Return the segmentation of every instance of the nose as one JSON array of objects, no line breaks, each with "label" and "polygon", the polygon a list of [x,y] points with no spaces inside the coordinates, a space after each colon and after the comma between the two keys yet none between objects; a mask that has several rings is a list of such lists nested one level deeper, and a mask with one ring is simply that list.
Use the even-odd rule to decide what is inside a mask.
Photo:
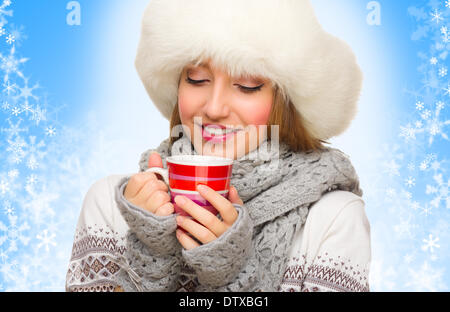
[{"label": "nose", "polygon": [[212,89],[210,96],[205,105],[205,113],[210,120],[220,120],[225,118],[229,115],[230,111],[230,107],[228,101],[227,89],[226,80],[221,77],[216,77],[213,82]]}]

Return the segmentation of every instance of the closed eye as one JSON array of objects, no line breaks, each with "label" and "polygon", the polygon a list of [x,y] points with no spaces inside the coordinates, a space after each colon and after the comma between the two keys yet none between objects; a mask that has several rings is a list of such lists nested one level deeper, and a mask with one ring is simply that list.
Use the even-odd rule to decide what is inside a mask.
[{"label": "closed eye", "polygon": [[[262,85],[261,85],[257,87],[247,87],[240,85],[236,85],[239,89],[245,93],[251,93],[256,92],[261,90],[264,85],[263,83]],[[187,76],[186,81],[187,83],[195,85],[198,85],[204,82],[209,81],[207,80],[194,80],[188,77]]]}]

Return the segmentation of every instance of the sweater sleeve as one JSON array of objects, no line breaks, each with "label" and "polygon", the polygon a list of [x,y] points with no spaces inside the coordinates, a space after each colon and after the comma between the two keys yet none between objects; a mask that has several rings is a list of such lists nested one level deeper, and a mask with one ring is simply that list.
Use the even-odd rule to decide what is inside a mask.
[{"label": "sweater sleeve", "polygon": [[127,226],[120,217],[113,195],[113,184],[123,176],[110,176],[96,181],[89,189],[84,198],[76,227],[75,232],[71,256],[66,276],[66,291],[73,292],[106,292],[113,291],[119,286],[116,282],[116,277],[120,269],[120,267],[115,259],[123,255],[126,247],[126,237]]},{"label": "sweater sleeve", "polygon": [[370,291],[368,280],[371,255],[370,232],[370,226],[365,213],[364,201],[359,197],[348,192],[339,191],[328,194],[311,209],[307,222],[300,232],[293,247],[281,287],[282,291],[325,292],[341,292],[345,291],[362,292]]},{"label": "sweater sleeve", "polygon": [[122,215],[129,227],[127,235],[126,251],[121,261],[123,270],[119,273],[116,279],[118,284],[126,291],[174,291],[181,269],[181,246],[176,238],[175,231],[177,227],[175,215],[161,217],[149,212],[134,205],[125,199],[123,194],[129,179],[128,177],[121,180],[117,185],[115,191],[116,200]]},{"label": "sweater sleeve", "polygon": [[256,273],[257,263],[252,245],[253,225],[246,208],[237,204],[233,204],[238,212],[238,218],[232,226],[220,237],[213,241],[190,250],[183,249],[182,253],[183,257],[187,264],[195,270],[199,284],[196,291],[216,292],[225,291],[227,292],[244,291],[253,291],[252,287],[256,284]]}]

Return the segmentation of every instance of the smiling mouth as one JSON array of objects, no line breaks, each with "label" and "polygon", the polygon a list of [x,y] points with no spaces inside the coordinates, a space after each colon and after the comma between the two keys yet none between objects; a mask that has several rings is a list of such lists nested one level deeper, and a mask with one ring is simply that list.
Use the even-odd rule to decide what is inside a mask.
[{"label": "smiling mouth", "polygon": [[212,136],[221,136],[237,132],[244,130],[242,127],[236,128],[230,128],[232,127],[226,128],[222,128],[221,126],[215,125],[206,125],[195,124],[203,131]]},{"label": "smiling mouth", "polygon": [[202,138],[206,141],[212,143],[221,143],[233,137],[239,132],[243,130],[244,129],[229,129],[231,128],[226,129],[222,129],[217,126],[216,127],[212,126],[206,127],[202,125],[198,124],[194,124],[201,129]]}]

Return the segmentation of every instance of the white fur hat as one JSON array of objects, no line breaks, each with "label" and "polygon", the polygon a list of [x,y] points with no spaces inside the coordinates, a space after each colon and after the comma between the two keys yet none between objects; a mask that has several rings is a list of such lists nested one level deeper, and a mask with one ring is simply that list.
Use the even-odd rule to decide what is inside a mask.
[{"label": "white fur hat", "polygon": [[135,64],[138,72],[150,97],[163,116],[169,120],[178,98],[178,84],[183,68],[190,63],[209,59],[235,77],[246,74],[266,77],[281,88],[289,97],[306,124],[306,127],[315,138],[325,140],[340,134],[348,128],[357,111],[357,103],[361,92],[363,76],[350,47],[343,41],[325,32],[319,23],[309,0],[151,0],[143,16],[142,31]]}]

